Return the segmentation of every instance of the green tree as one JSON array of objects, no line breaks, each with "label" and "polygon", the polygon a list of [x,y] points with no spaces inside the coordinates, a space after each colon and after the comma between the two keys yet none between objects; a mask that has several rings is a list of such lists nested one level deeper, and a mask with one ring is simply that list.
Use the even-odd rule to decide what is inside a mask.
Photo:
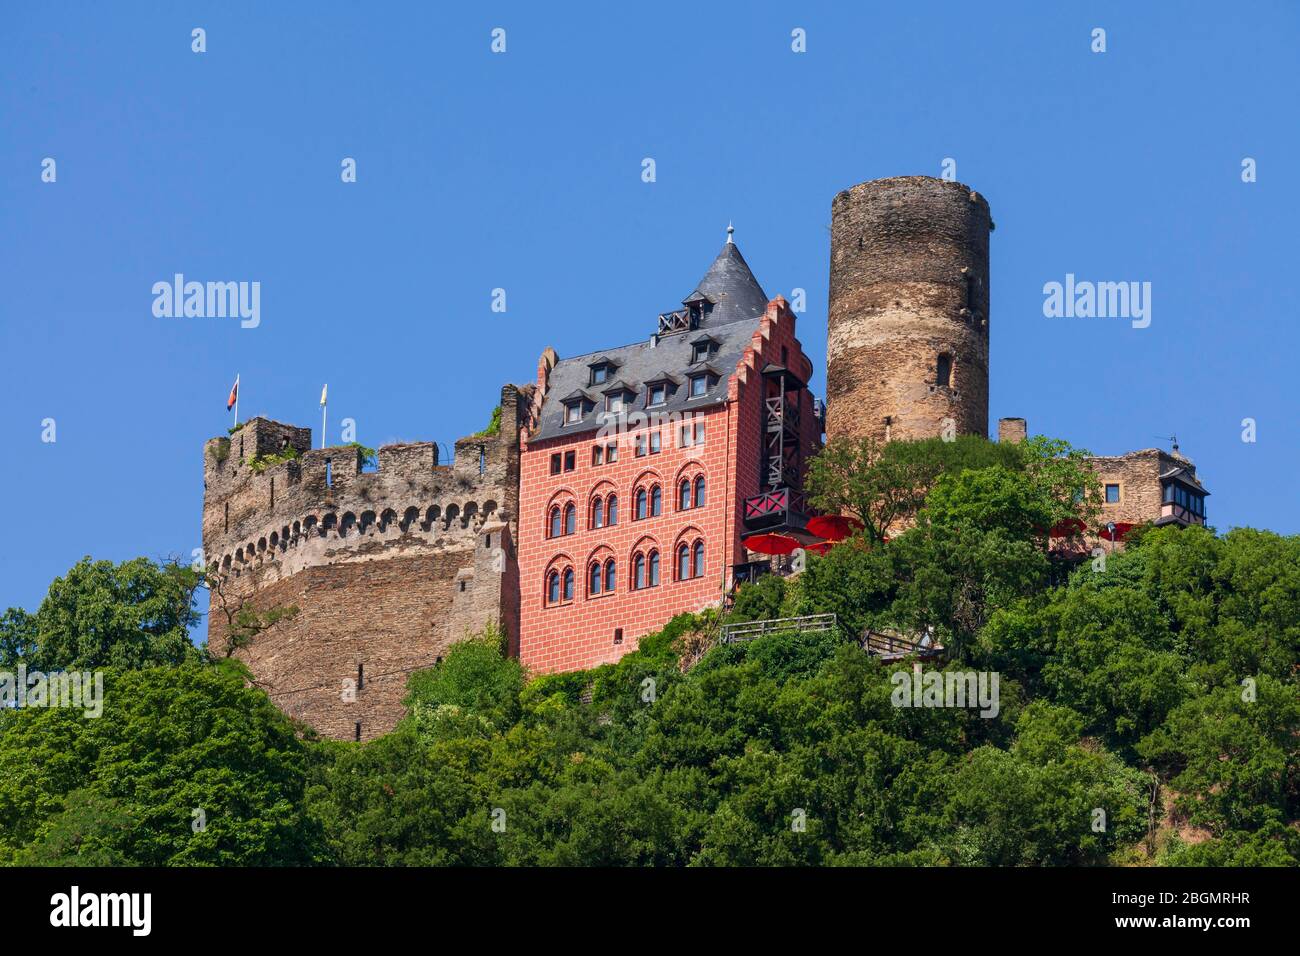
[{"label": "green tree", "polygon": [[108,561],[94,561],[86,557],[53,583],[37,612],[29,617],[20,610],[10,609],[0,626],[0,654],[25,657],[28,667],[47,671],[145,667],[160,664],[172,664],[195,659],[198,653],[189,639],[189,628],[199,621],[193,600],[201,579],[199,573],[177,563],[157,564],[142,557],[116,565]]},{"label": "green tree", "polygon": [[15,847],[31,845],[31,859],[45,863],[74,862],[81,858],[144,865],[278,865],[311,863],[323,859],[321,835],[303,811],[310,754],[293,727],[263,693],[246,685],[247,673],[235,665],[186,664],[106,673],[103,714],[91,720],[70,709],[24,709],[0,722],[0,843]]}]

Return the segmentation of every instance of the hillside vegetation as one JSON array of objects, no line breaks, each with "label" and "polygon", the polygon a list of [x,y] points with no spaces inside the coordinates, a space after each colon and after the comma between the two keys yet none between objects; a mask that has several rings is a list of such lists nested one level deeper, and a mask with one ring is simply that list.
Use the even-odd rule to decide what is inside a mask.
[{"label": "hillside vegetation", "polygon": [[[408,716],[393,733],[363,745],[318,740],[282,716],[234,660],[210,659],[177,640],[193,622],[194,575],[169,565],[80,562],[32,615],[13,608],[0,621],[0,667],[105,668],[104,715],[38,708],[0,712],[0,861],[8,864],[683,865],[1296,865],[1300,860],[1300,697],[1300,539],[1251,529],[1145,528],[1121,551],[1082,564],[1065,578],[1048,561],[1048,529],[1092,507],[1094,488],[1077,452],[1042,439],[1015,453],[974,440],[887,449],[834,446],[819,462],[811,484],[825,505],[865,510],[866,528],[792,578],[768,577],[741,589],[727,621],[835,612],[844,633],[770,635],[743,645],[716,645],[719,611],[679,616],[617,663],[583,673],[529,677],[490,634],[455,645],[439,667],[411,676]],[[880,663],[850,639],[868,627],[933,633],[950,651],[943,669],[998,675],[998,714],[984,718],[977,707],[896,707],[894,673],[912,671],[912,662]],[[886,518],[882,496],[900,499],[907,529]]]}]

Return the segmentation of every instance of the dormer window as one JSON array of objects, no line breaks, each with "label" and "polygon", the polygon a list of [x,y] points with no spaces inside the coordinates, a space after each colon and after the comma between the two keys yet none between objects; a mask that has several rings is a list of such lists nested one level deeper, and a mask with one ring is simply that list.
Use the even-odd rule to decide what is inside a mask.
[{"label": "dormer window", "polygon": [[575,424],[581,422],[583,414],[583,406],[581,401],[575,401],[565,404],[565,424]]},{"label": "dormer window", "polygon": [[653,406],[665,404],[667,400],[667,385],[664,383],[658,383],[650,386],[648,391],[647,406]]},{"label": "dormer window", "polygon": [[603,385],[611,381],[619,364],[616,360],[602,355],[588,364],[589,370],[589,386],[595,386]]},{"label": "dormer window", "polygon": [[691,365],[707,362],[718,347],[718,342],[709,335],[702,335],[692,341]]},{"label": "dormer window", "polygon": [[690,377],[690,397],[694,398],[706,395],[709,385],[709,378],[707,374],[699,374]]},{"label": "dormer window", "polygon": [[606,396],[606,410],[611,413],[620,414],[626,411],[629,393],[622,391],[616,391]]}]

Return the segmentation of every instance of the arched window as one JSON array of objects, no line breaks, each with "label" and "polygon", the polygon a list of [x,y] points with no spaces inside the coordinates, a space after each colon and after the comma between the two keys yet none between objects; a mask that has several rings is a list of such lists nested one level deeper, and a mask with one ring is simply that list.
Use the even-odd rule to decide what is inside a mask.
[{"label": "arched window", "polygon": [[569,601],[573,599],[574,593],[574,572],[572,568],[566,568],[563,573],[563,592],[564,600]]},{"label": "arched window", "polygon": [[636,512],[635,516],[638,520],[646,518],[647,514],[647,493],[645,487],[637,490],[635,499],[636,505]]},{"label": "arched window", "polygon": [[942,387],[948,387],[950,383],[952,363],[952,359],[950,355],[946,353],[942,353],[938,355],[936,363],[936,385]]},{"label": "arched window", "polygon": [[698,578],[703,576],[705,568],[704,561],[704,542],[700,540],[695,542],[693,550],[694,563],[693,576]]},{"label": "arched window", "polygon": [[685,580],[691,578],[690,569],[690,553],[687,545],[684,543],[679,546],[677,559],[678,563],[678,580]]},{"label": "arched window", "polygon": [[659,516],[662,511],[662,491],[659,485],[654,485],[651,490],[650,512],[651,516]]},{"label": "arched window", "polygon": [[644,554],[639,553],[634,557],[633,568],[634,573],[633,580],[633,587],[638,590],[645,587],[646,558]]},{"label": "arched window", "polygon": [[699,508],[703,507],[706,501],[705,492],[706,482],[703,474],[696,477],[694,484],[694,507]]},{"label": "arched window", "polygon": [[549,527],[549,536],[554,538],[560,536],[562,532],[560,507],[556,506],[551,509]]},{"label": "arched window", "polygon": [[691,484],[689,479],[682,479],[679,485],[679,501],[678,506],[679,510],[688,510],[691,506]]},{"label": "arched window", "polygon": [[558,572],[552,571],[549,576],[548,581],[548,604],[558,604],[560,600],[560,578]]},{"label": "arched window", "polygon": [[659,584],[660,576],[660,553],[656,550],[649,553],[649,561],[648,586],[655,586]]},{"label": "arched window", "polygon": [[606,560],[604,571],[605,576],[604,585],[605,592],[613,592],[616,588],[616,566],[613,558]]},{"label": "arched window", "polygon": [[604,506],[602,498],[598,496],[593,501],[591,516],[591,526],[596,529],[602,528],[604,524]]},{"label": "arched window", "polygon": [[600,595],[602,588],[602,570],[599,562],[593,562],[590,567],[589,578],[589,595]]},{"label": "arched window", "polygon": [[576,507],[571,503],[565,507],[564,514],[564,532],[566,535],[575,533],[576,529]]}]

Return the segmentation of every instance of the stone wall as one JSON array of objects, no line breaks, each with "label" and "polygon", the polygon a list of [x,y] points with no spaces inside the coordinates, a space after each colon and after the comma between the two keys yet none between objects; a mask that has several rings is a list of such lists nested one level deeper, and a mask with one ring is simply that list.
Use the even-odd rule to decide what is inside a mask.
[{"label": "stone wall", "polygon": [[[363,740],[390,730],[401,714],[406,672],[433,665],[450,644],[493,623],[510,642],[518,642],[518,581],[514,542],[517,534],[519,413],[530,389],[503,388],[500,435],[460,439],[451,462],[441,463],[433,443],[398,444],[377,449],[378,469],[364,472],[355,448],[311,449],[311,430],[254,418],[227,439],[212,439],[205,448],[204,553],[216,581],[208,627],[209,648],[220,656],[228,649],[226,608],[232,611],[245,601],[260,611],[295,605],[299,614],[277,624],[236,655],[251,666],[255,678],[286,711],[332,737],[353,739],[358,721]],[[250,464],[254,456],[279,454],[291,446],[300,456],[256,471]],[[347,700],[348,684],[362,678],[354,700]]]},{"label": "stone wall", "polygon": [[[878,440],[927,438],[940,435],[946,419],[951,419],[957,434],[988,435],[989,235],[992,225],[988,203],[977,193],[958,183],[914,176],[870,181],[839,193],[833,200],[827,369],[827,438],[872,436]],[[940,356],[947,356],[951,367],[946,386],[939,379]]]}]

